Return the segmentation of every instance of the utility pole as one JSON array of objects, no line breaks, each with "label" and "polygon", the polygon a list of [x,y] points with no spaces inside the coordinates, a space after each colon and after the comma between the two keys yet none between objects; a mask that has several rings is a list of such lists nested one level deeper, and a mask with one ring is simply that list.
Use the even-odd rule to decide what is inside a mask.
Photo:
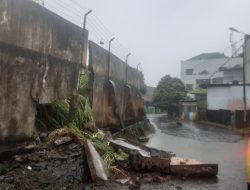
[{"label": "utility pole", "polygon": [[137,76],[138,74],[137,81],[137,88],[139,92],[139,86],[140,88],[139,82],[140,77],[139,79],[140,76],[139,72],[138,68],[139,70],[139,65],[141,65],[141,63],[138,63],[137,66]]},{"label": "utility pole", "polygon": [[246,109],[246,103],[247,105],[246,98],[246,78],[245,71],[246,55],[246,35],[245,38],[243,49],[243,95],[244,111],[244,120],[243,118],[244,124],[244,129],[246,126],[246,119],[247,121],[246,114],[247,116]]},{"label": "utility pole", "polygon": [[243,104],[244,106],[243,110],[244,108],[243,119],[243,124],[245,129],[247,122],[247,106],[246,89],[246,60],[247,62],[246,57],[246,43],[250,35],[240,31],[236,29],[231,27],[231,28],[228,29],[234,32],[239,33],[244,35],[244,39],[243,52]]},{"label": "utility pole", "polygon": [[128,59],[131,54],[130,52],[128,55],[127,53],[126,60],[126,77],[125,75],[126,79],[125,77],[126,80],[125,81],[127,85],[127,81],[128,67]]},{"label": "utility pole", "polygon": [[113,40],[115,40],[114,36],[113,38],[109,40],[109,48],[108,61],[108,79],[110,79],[111,71],[111,44]]},{"label": "utility pole", "polygon": [[93,10],[89,10],[88,12],[84,14],[84,19],[83,28],[86,29],[86,25],[87,17],[92,11]]}]

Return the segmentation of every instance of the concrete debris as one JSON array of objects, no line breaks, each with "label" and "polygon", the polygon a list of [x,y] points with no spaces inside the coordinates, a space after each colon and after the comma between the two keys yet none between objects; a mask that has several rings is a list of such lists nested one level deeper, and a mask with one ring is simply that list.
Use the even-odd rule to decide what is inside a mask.
[{"label": "concrete debris", "polygon": [[175,156],[175,154],[171,152],[167,152],[162,150],[159,150],[154,148],[148,147],[143,144],[139,143],[136,141],[129,140],[128,143],[129,143],[142,149],[150,153],[151,157],[155,157],[162,158],[171,157]]},{"label": "concrete debris", "polygon": [[159,151],[162,153],[158,155],[160,156],[156,156],[156,150],[153,152],[154,156],[152,157],[149,149],[146,151],[137,146],[133,145],[122,140],[113,140],[110,142],[111,146],[112,146],[118,149],[122,149],[122,150],[130,155],[130,163],[132,167],[133,168],[138,171],[159,171],[165,173],[169,173],[170,171],[170,158],[171,154],[165,153],[166,157],[163,157],[162,155],[164,151]]},{"label": "concrete debris", "polygon": [[148,157],[149,158],[151,157],[149,152],[148,152],[144,150],[143,150],[137,146],[135,146],[122,140],[118,140],[120,139],[116,140],[112,140],[110,141],[110,145],[114,147],[114,148],[121,149],[126,153],[130,154],[131,152],[132,150],[132,152],[137,151],[144,157]]},{"label": "concrete debris", "polygon": [[48,133],[43,132],[39,134],[39,138],[42,140],[47,138],[48,137]]},{"label": "concrete debris", "polygon": [[110,145],[115,148],[120,149],[129,154],[130,158],[130,166],[137,171],[145,171],[158,172],[188,177],[189,176],[197,176],[201,177],[206,176],[216,176],[218,173],[218,164],[206,164],[196,160],[182,158],[176,157],[173,153],[147,147],[138,143],[134,142],[128,143],[123,140],[119,139],[117,140],[111,140]]},{"label": "concrete debris", "polygon": [[57,147],[58,146],[70,143],[71,141],[72,143],[72,138],[68,136],[64,136],[66,137],[62,137],[55,140],[54,143]]},{"label": "concrete debris", "polygon": [[157,171],[162,173],[169,174],[170,172],[170,158],[168,157],[164,158],[152,157],[146,157],[140,154],[140,152],[137,152],[135,151],[130,154],[131,166],[137,171],[146,171],[155,172]]},{"label": "concrete debris", "polygon": [[171,160],[170,167],[171,173],[172,175],[188,177],[203,177],[216,176],[218,173],[218,164],[209,164],[203,163],[199,161],[191,159],[182,158],[176,157],[172,157]]},{"label": "concrete debris", "polygon": [[108,171],[102,159],[99,154],[96,150],[92,144],[88,139],[84,144],[84,148],[86,155],[88,163],[88,165],[90,172],[92,180],[92,181],[96,182],[100,179],[104,181],[107,181],[108,179]]},{"label": "concrete debris", "polygon": [[116,182],[122,185],[126,185],[129,184],[130,180],[130,178],[126,178],[124,179],[119,179],[115,180]]},{"label": "concrete debris", "polygon": [[167,176],[156,176],[153,178],[153,182],[158,183],[164,183],[168,181],[169,179],[169,177]]}]

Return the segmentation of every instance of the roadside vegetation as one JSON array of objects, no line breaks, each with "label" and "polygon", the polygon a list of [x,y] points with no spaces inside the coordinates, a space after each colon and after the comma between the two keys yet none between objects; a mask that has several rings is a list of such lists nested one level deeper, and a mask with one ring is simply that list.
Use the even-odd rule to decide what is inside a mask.
[{"label": "roadside vegetation", "polygon": [[185,87],[183,83],[180,79],[175,77],[171,77],[170,75],[167,75],[162,78],[161,79],[156,88],[154,95],[154,103],[157,108],[159,108],[163,111],[167,111],[169,116],[169,117],[173,117],[178,116],[179,112],[179,102],[182,100],[186,100],[187,98],[187,93],[185,89]]}]

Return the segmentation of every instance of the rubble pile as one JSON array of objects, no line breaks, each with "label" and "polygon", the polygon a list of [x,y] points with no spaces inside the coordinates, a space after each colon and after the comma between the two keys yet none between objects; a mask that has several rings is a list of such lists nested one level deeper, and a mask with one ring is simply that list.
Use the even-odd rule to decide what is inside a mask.
[{"label": "rubble pile", "polygon": [[29,146],[29,152],[25,151],[13,152],[11,159],[6,159],[0,165],[0,189],[20,189],[24,190],[32,188],[33,189],[81,189],[89,187],[90,183],[99,186],[107,187],[113,183],[122,186],[127,186],[130,188],[139,188],[142,183],[149,184],[160,183],[164,183],[170,180],[172,176],[190,177],[193,176],[199,177],[204,176],[209,177],[218,175],[218,164],[204,164],[198,161],[176,157],[173,153],[155,149],[146,146],[135,141],[127,141],[123,139],[112,139],[110,133],[105,133],[88,124],[89,127],[85,130],[80,130],[69,128],[58,129],[49,134],[42,143],[37,146]]}]

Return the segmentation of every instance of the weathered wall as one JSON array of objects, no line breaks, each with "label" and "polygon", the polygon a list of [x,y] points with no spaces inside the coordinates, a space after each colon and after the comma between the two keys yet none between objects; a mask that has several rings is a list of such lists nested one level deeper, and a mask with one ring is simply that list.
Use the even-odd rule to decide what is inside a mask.
[{"label": "weathered wall", "polygon": [[102,127],[116,127],[121,125],[121,119],[125,124],[140,120],[143,116],[143,101],[137,89],[137,85],[138,77],[137,70],[129,66],[127,71],[128,75],[128,83],[125,82],[126,78],[126,63],[125,63],[114,55],[111,54],[110,63],[110,78],[108,78],[108,57],[109,55],[107,51],[93,42],[89,42],[89,66],[92,73],[92,82],[91,86],[92,90],[90,94],[90,99],[92,104],[92,108],[97,120],[97,124]]},{"label": "weathered wall", "polygon": [[56,100],[73,97],[77,95],[78,79],[80,70],[85,64],[86,44],[88,36],[87,32],[65,20],[57,15],[47,10],[35,3],[29,0],[1,0],[0,3],[0,143],[11,142],[26,140],[32,137],[36,113],[36,104],[50,103]]},{"label": "weathered wall", "polygon": [[[235,111],[236,110],[243,110],[244,106],[243,101],[243,86],[241,85],[213,85],[215,86],[210,86],[208,87],[207,98],[208,110],[221,110],[219,109]],[[247,98],[247,109],[250,109],[250,100],[248,95]],[[248,84],[246,87],[246,94],[250,94],[250,87]]]}]

